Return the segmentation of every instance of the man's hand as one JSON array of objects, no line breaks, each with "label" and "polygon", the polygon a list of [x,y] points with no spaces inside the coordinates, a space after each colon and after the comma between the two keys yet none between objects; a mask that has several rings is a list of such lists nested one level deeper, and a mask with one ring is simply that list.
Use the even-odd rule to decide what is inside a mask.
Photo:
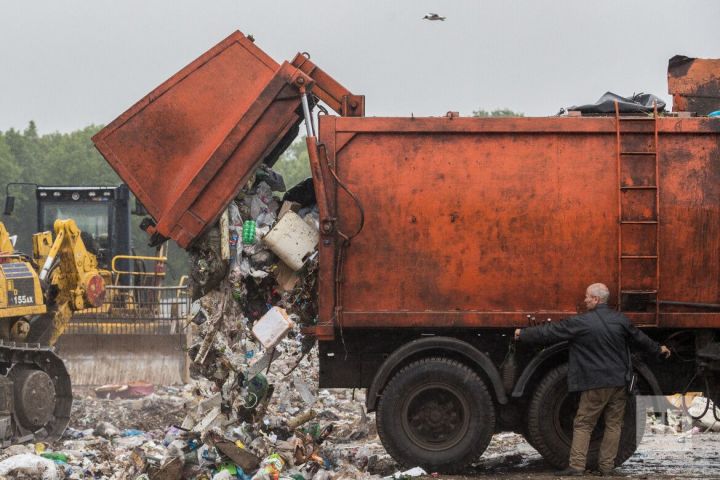
[{"label": "man's hand", "polygon": [[519,328],[517,328],[514,333],[514,340],[517,341],[520,339],[521,329]]},{"label": "man's hand", "polygon": [[668,358],[671,356],[671,350],[667,347],[664,345],[662,345],[661,348],[660,353],[663,357],[667,359]]}]

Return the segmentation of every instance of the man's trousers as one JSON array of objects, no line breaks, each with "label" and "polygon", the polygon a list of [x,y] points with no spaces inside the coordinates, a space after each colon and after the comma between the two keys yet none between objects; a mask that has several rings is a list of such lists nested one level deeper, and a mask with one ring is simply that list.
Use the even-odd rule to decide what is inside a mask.
[{"label": "man's trousers", "polygon": [[593,389],[582,392],[578,409],[574,421],[572,442],[569,463],[570,468],[578,470],[585,470],[587,455],[591,434],[601,414],[605,412],[604,420],[605,428],[599,454],[598,467],[601,472],[610,472],[615,466],[614,461],[618,451],[627,397],[625,386]]}]

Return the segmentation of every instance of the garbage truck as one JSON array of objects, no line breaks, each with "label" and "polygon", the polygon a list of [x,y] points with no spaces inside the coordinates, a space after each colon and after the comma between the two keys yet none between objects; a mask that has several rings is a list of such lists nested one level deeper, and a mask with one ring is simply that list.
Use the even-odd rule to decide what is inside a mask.
[{"label": "garbage truck", "polygon": [[[320,216],[318,321],[305,330],[319,341],[320,387],[367,388],[367,410],[376,412],[377,430],[387,451],[402,464],[444,472],[458,471],[482,454],[496,431],[521,432],[549,463],[566,466],[578,396],[567,392],[568,345],[561,343],[544,348],[513,347],[513,329],[562,319],[578,312],[586,286],[597,281],[611,288],[610,303],[651,337],[673,349],[669,360],[637,355],[633,362],[643,394],[660,395],[693,390],[720,401],[720,234],[720,119],[654,109],[632,115],[617,107],[607,115],[570,115],[536,118],[463,118],[452,112],[440,117],[365,117],[365,98],[346,89],[303,54],[279,65],[239,31],[235,32],[147,95],[94,136],[95,146],[150,212],[144,226],[153,243],[170,239],[189,249],[217,220],[260,164],[272,165],[304,123],[314,191]],[[636,450],[645,416],[628,407],[617,462],[625,461]],[[708,69],[704,60],[685,59],[682,68],[673,70],[685,86],[698,71],[708,85],[720,77],[720,64]],[[602,426],[592,437],[589,462],[596,462]]]}]

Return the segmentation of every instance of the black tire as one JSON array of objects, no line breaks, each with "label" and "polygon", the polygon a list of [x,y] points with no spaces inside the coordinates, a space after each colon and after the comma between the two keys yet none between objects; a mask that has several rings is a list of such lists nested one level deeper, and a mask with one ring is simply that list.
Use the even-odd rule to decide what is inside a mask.
[{"label": "black tire", "polygon": [[462,470],[485,451],[494,432],[496,417],[493,401],[482,379],[472,370],[459,362],[444,358],[427,358],[407,365],[394,375],[384,390],[380,399],[376,420],[379,437],[388,453],[397,461],[406,467],[421,466],[430,472],[454,473]]},{"label": "black tire", "polygon": [[[572,439],[572,427],[579,400],[580,393],[568,393],[567,382],[568,365],[563,364],[550,371],[542,380],[535,390],[528,409],[527,434],[529,442],[543,457],[546,461],[555,467],[561,469],[568,466],[570,448]],[[618,452],[615,462],[616,466],[626,461],[636,450],[642,438],[646,420],[644,414],[636,419],[636,397],[630,396],[627,402]],[[587,460],[587,468],[596,469],[600,444],[604,430],[602,416],[592,434]]]}]

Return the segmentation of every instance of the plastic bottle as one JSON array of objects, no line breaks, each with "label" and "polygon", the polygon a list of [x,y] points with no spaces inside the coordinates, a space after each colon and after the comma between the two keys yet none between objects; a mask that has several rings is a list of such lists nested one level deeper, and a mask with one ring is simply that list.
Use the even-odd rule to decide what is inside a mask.
[{"label": "plastic bottle", "polygon": [[67,455],[61,452],[44,452],[40,454],[44,458],[52,460],[57,463],[67,463],[68,459]]},{"label": "plastic bottle", "polygon": [[242,236],[242,240],[243,244],[247,245],[251,245],[255,243],[256,227],[256,222],[253,220],[248,220],[243,223]]}]

